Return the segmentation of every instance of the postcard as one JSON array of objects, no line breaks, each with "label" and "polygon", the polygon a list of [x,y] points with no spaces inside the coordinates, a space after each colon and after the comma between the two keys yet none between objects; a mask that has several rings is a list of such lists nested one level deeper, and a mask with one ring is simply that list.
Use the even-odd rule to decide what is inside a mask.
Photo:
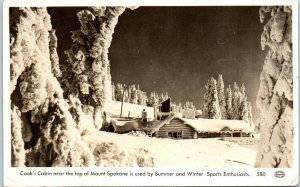
[{"label": "postcard", "polygon": [[299,180],[298,77],[298,1],[190,1],[168,1],[161,2],[137,1],[5,1],[3,12],[3,78],[4,186],[11,186],[141,186],[269,186],[297,185]]}]

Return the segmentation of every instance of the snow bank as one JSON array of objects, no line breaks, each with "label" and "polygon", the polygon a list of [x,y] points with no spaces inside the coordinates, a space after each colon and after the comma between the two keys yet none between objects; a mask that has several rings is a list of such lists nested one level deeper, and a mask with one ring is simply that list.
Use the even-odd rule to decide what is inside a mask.
[{"label": "snow bank", "polygon": [[128,149],[123,149],[121,148],[116,144],[112,142],[103,142],[99,143],[96,143],[93,153],[96,161],[96,166],[103,167],[151,167],[154,165],[153,158],[147,149],[142,148]]}]

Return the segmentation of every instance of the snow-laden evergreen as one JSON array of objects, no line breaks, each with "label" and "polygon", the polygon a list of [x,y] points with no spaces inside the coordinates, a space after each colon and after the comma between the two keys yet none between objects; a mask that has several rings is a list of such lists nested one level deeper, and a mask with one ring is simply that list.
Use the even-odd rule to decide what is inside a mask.
[{"label": "snow-laden evergreen", "polygon": [[212,77],[208,82],[205,87],[206,91],[204,97],[203,110],[203,114],[205,118],[212,119],[220,119],[221,117],[221,113],[219,103],[217,88],[217,81]]},{"label": "snow-laden evergreen", "polygon": [[66,51],[68,58],[68,65],[72,71],[72,75],[65,78],[67,78],[71,88],[70,93],[76,95],[78,94],[82,103],[86,105],[90,105],[104,109],[112,99],[110,68],[108,57],[108,49],[110,46],[115,27],[119,16],[125,11],[126,7],[101,7],[97,8],[93,7],[81,11],[77,13],[78,18],[81,25],[80,30],[72,31],[72,39],[74,43],[70,50]]},{"label": "snow-laden evergreen", "polygon": [[222,119],[227,119],[226,112],[226,105],[225,92],[223,79],[221,74],[219,74],[217,82],[217,88],[219,103]]},{"label": "snow-laden evergreen", "polygon": [[[68,105],[63,98],[63,92],[56,78],[57,74],[57,63],[51,55],[51,51],[54,52],[55,48],[51,42],[51,37],[54,37],[51,24],[50,17],[45,8],[12,8],[11,13],[15,19],[11,23],[11,67],[11,101],[12,111],[11,115],[12,129],[12,166],[89,166],[94,164],[94,160],[87,144],[81,140],[80,135],[76,129],[76,125],[68,110]],[[20,135],[23,128],[23,136]]]},{"label": "snow-laden evergreen", "polygon": [[[102,115],[93,115],[95,110],[94,106],[99,107],[96,105],[87,105],[85,100],[81,96],[89,92],[90,85],[95,86],[89,76],[92,74],[95,75],[93,81],[97,80],[97,76],[92,65],[83,63],[85,57],[82,52],[76,53],[75,59],[78,66],[70,69],[64,67],[64,75],[79,75],[72,78],[78,81],[77,87],[71,87],[72,84],[65,79],[68,77],[63,77],[58,81],[61,75],[56,51],[57,41],[54,30],[52,30],[50,17],[45,8],[11,8],[10,11],[10,40],[11,56],[10,60],[11,72],[10,82],[11,86],[11,160],[12,166],[91,166],[99,165],[99,158],[104,162],[111,152],[116,153],[116,148],[110,147],[111,143],[104,143],[102,147],[94,146],[89,142],[84,140],[82,136],[88,135],[97,130],[94,125],[94,121],[102,120]],[[115,160],[114,166],[153,166],[151,153],[144,149],[131,149],[129,154],[125,154],[120,150],[121,159]],[[104,45],[109,48],[113,27],[116,23],[116,18],[122,13],[123,8],[115,8],[91,8],[98,17],[99,11],[106,10],[101,20],[108,24],[105,30],[100,30],[105,37],[96,33],[97,38],[102,37],[108,40],[100,40],[108,43]],[[84,32],[86,28],[90,28],[92,14],[81,12],[80,16]],[[108,49],[98,48],[93,48],[91,52],[94,58],[99,52],[104,58],[106,53],[100,53]],[[109,84],[109,66],[106,66],[105,79]],[[149,156],[149,162],[146,163],[140,158]],[[103,151],[103,146],[109,151],[101,153],[99,157],[99,149]],[[104,59],[100,58],[95,61],[95,67],[97,63]],[[91,74],[81,72],[89,69]],[[98,104],[100,99],[91,104]],[[99,105],[100,110],[104,105]],[[93,94],[97,97],[98,92]],[[106,91],[110,89],[103,89]]]},{"label": "snow-laden evergreen", "polygon": [[[265,24],[261,37],[261,45],[263,50],[269,47],[260,77],[260,88],[257,97],[257,105],[261,112],[261,120],[260,125],[261,139],[255,167],[294,167],[293,160],[293,137],[294,131],[293,124],[293,81],[292,70],[293,66],[292,59],[292,10],[290,6],[280,6],[273,7],[263,7],[259,9],[260,21]],[[269,18],[268,21],[264,19]]]},{"label": "snow-laden evergreen", "polygon": [[233,86],[232,101],[232,119],[239,119],[239,106],[241,102],[241,94],[238,86],[236,82],[234,82]]},{"label": "snow-laden evergreen", "polygon": [[[216,88],[217,96],[214,95],[215,91],[213,91],[215,79],[212,77],[208,82],[206,86],[206,91],[204,97],[203,110],[203,114],[204,118],[215,119],[219,119],[211,117],[214,115],[209,115],[209,110],[216,111],[220,111],[221,120],[222,119],[241,120],[245,121],[249,125],[253,126],[251,106],[247,99],[245,87],[243,83],[240,89],[236,82],[234,83],[232,92],[230,84],[226,89],[226,94],[225,91],[223,79],[221,74],[220,76],[219,74],[218,81],[216,84]],[[217,99],[219,103],[214,103]],[[216,99],[211,99],[215,97]]]},{"label": "snow-laden evergreen", "polygon": [[232,112],[233,114],[232,107],[232,93],[231,86],[230,83],[227,89],[226,87],[226,115],[227,119],[233,119],[232,116],[233,116]]}]

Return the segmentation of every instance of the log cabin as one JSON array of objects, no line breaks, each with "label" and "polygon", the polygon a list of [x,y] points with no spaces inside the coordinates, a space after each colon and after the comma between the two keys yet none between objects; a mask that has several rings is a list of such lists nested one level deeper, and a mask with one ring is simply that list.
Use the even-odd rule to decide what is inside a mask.
[{"label": "log cabin", "polygon": [[155,130],[152,130],[150,135],[148,132],[149,136],[160,138],[185,139],[205,138],[226,137],[250,137],[254,132],[252,128],[245,122],[241,120],[227,120],[205,119],[190,119],[182,118],[174,115],[164,123],[162,123],[158,126],[155,127]]},{"label": "log cabin", "polygon": [[118,120],[113,118],[110,123],[112,127],[107,129],[112,129],[114,130],[109,132],[126,133],[132,131],[144,131],[148,136],[153,137],[161,138],[182,139],[210,138],[223,137],[251,137],[254,132],[252,128],[248,124],[241,120],[228,120],[206,119],[201,118],[195,119],[188,119],[180,117],[173,113],[169,115],[169,116],[162,120],[148,121],[143,121],[142,119]]},{"label": "log cabin", "polygon": [[[134,118],[112,117],[111,120],[107,121],[107,125],[103,125],[102,130],[118,133],[127,133],[131,131],[144,131],[148,136],[153,137],[161,138],[184,139],[206,138],[225,137],[251,137],[254,132],[252,128],[245,122],[241,120],[221,120],[211,119],[195,118],[193,114],[188,120],[189,115],[184,118],[178,114],[171,112],[170,103],[170,99],[162,102],[159,106],[159,112],[156,113],[154,108],[153,112],[145,109],[141,110],[142,118]],[[147,118],[147,112],[153,115],[154,110],[154,120]]]},{"label": "log cabin", "polygon": [[165,138],[184,139],[189,139],[196,138],[197,134],[194,128],[187,124],[181,119],[177,117],[172,118],[168,124],[165,124],[161,127],[155,133],[155,137],[161,138]]}]

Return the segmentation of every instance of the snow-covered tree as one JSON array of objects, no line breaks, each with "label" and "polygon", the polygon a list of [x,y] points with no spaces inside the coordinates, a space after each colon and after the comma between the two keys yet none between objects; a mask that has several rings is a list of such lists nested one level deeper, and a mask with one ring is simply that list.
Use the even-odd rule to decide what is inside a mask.
[{"label": "snow-covered tree", "polygon": [[250,124],[249,117],[249,110],[248,110],[249,108],[247,99],[245,89],[245,87],[243,83],[240,90],[240,102],[238,108],[238,118],[239,120],[243,120],[247,123]]},{"label": "snow-covered tree", "polygon": [[248,113],[249,111],[248,115],[248,119],[250,126],[254,128],[255,124],[254,126],[252,111],[252,107],[251,102],[248,102]]},{"label": "snow-covered tree", "polygon": [[227,119],[226,112],[226,103],[225,92],[223,79],[221,74],[219,74],[217,83],[217,87],[218,97],[219,103],[222,119]]},{"label": "snow-covered tree", "polygon": [[157,93],[155,92],[151,92],[150,95],[148,102],[148,104],[146,105],[150,106],[154,106],[159,104],[159,98]]},{"label": "snow-covered tree", "polygon": [[138,101],[139,105],[146,105],[148,99],[146,93],[140,90],[139,89],[138,96]]},{"label": "snow-covered tree", "polygon": [[130,97],[130,103],[137,104],[138,102],[138,97],[137,90],[135,86],[135,84],[134,84],[130,86],[129,85],[130,91],[129,93],[128,93]]},{"label": "snow-covered tree", "polygon": [[257,98],[257,105],[261,112],[261,122],[260,127],[261,137],[255,167],[295,167],[293,155],[294,153],[293,146],[294,148],[293,139],[294,130],[293,115],[293,79],[292,72],[293,68],[292,57],[292,8],[289,6],[275,6],[273,7],[261,7],[259,11],[261,22],[264,22],[266,18],[270,18],[266,22],[261,37],[261,44],[263,51],[268,45],[269,49],[266,57],[260,77],[260,87]]},{"label": "snow-covered tree", "polygon": [[187,101],[186,102],[183,108],[186,109],[195,109],[196,108],[193,103],[194,102]]},{"label": "snow-covered tree", "polygon": [[122,101],[123,93],[124,89],[122,84],[118,83],[117,84],[115,90],[115,96],[117,101]]},{"label": "snow-covered tree", "polygon": [[240,94],[241,100],[245,98],[246,96],[246,89],[244,84],[241,85]]},{"label": "snow-covered tree", "polygon": [[217,81],[212,77],[205,86],[206,90],[204,97],[203,112],[204,117],[210,119],[219,119],[221,118],[221,114],[219,105],[217,89]]},{"label": "snow-covered tree", "polygon": [[177,109],[179,113],[182,113],[183,109],[182,105],[183,104],[179,103]]},{"label": "snow-covered tree", "polygon": [[165,100],[169,98],[168,92],[166,92],[165,95]]},{"label": "snow-covered tree", "polygon": [[[80,132],[76,128],[76,124],[69,111],[69,106],[63,97],[63,91],[57,79],[59,77],[58,60],[55,56],[55,33],[53,32],[49,14],[47,12],[46,8],[40,8],[33,7],[29,8],[10,8],[10,26],[11,30],[10,41],[11,39],[10,48],[11,52],[10,61],[11,72],[10,76],[11,92],[11,107],[12,145],[11,160],[12,166],[89,166],[94,165],[94,160],[93,155],[88,146],[80,137]],[[24,152],[24,141],[27,145]],[[22,136],[22,129],[26,130]]]},{"label": "snow-covered tree", "polygon": [[161,93],[161,97],[160,95],[159,100],[161,102],[167,100],[169,98],[168,93],[163,94],[165,93]]},{"label": "snow-covered tree", "polygon": [[24,124],[22,124],[21,115],[21,113],[17,106],[13,105],[11,109],[11,135],[12,141],[11,139],[12,144],[11,149],[11,165],[14,167],[21,167],[25,166],[26,158],[25,154],[26,155],[24,147],[24,142],[22,134],[22,126],[24,126]]},{"label": "snow-covered tree", "polygon": [[128,90],[129,89],[125,89],[125,90],[122,96],[121,101],[128,102],[129,104],[130,100],[130,96]]},{"label": "snow-covered tree", "polygon": [[232,119],[237,119],[238,121],[239,117],[239,106],[241,102],[241,93],[238,86],[236,82],[235,81],[233,86],[232,101]]},{"label": "snow-covered tree", "polygon": [[[74,31],[72,33],[72,39],[74,43],[70,50],[66,51],[68,58],[68,63],[70,64],[73,74],[70,78],[71,85],[77,89],[77,93],[72,94],[79,94],[79,97],[82,103],[96,107],[105,108],[106,104],[111,100],[111,83],[110,70],[108,58],[108,49],[110,45],[115,26],[117,22],[119,15],[123,13],[126,7],[91,7],[93,8],[88,8],[77,13],[78,18],[81,25],[80,30]],[[84,77],[80,79],[79,77]]]},{"label": "snow-covered tree", "polygon": [[246,123],[250,124],[249,120],[249,116],[248,105],[247,97],[243,97],[239,105],[238,116],[239,118],[237,119],[245,121]]},{"label": "snow-covered tree", "polygon": [[112,100],[115,101],[116,101],[116,94],[115,96],[116,89],[115,91],[116,87],[114,83],[112,83]]},{"label": "snow-covered tree", "polygon": [[[124,11],[126,7],[107,7],[89,8],[78,13],[81,24],[80,30],[73,32],[72,37],[74,44],[68,52],[68,63],[59,64],[59,60],[56,52],[57,42],[55,32],[52,28],[50,17],[45,8],[31,7],[23,8],[10,8],[10,65],[11,69],[10,73],[11,111],[11,162],[12,166],[95,166],[93,146],[83,140],[81,136],[87,133],[88,126],[92,126],[93,130],[97,130],[95,124],[99,124],[101,114],[96,112],[102,109],[107,101],[112,99],[110,72],[107,54],[111,42],[113,31],[119,15]],[[59,71],[62,66],[63,74]],[[97,114],[92,117],[89,113]]]},{"label": "snow-covered tree", "polygon": [[178,110],[177,112],[177,107],[176,103],[171,103],[171,111],[176,112],[177,114]]},{"label": "snow-covered tree", "polygon": [[159,100],[160,102],[164,101],[165,98],[164,93],[161,93],[161,97],[160,95]]},{"label": "snow-covered tree", "polygon": [[232,103],[232,92],[230,84],[226,90],[226,113],[227,119],[233,119],[233,115],[232,112],[233,114]]},{"label": "snow-covered tree", "polygon": [[55,32],[57,32],[53,29],[49,31],[49,48],[50,56],[52,71],[53,75],[58,78],[61,77],[61,71],[59,65],[59,60],[57,52],[57,38]]}]

